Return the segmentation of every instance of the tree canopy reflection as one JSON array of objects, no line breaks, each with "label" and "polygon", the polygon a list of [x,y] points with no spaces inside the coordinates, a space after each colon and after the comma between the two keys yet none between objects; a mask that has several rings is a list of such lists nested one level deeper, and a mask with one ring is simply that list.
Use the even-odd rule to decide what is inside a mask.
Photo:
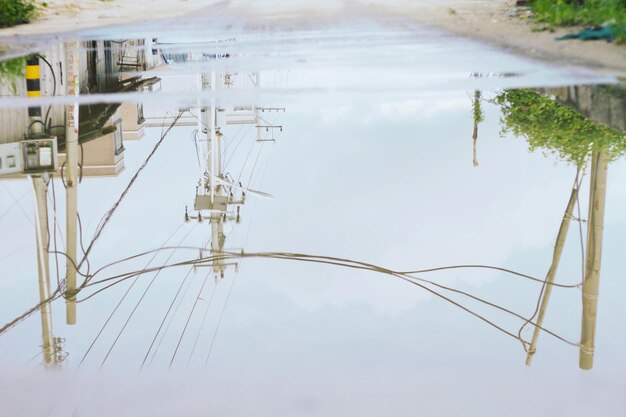
[{"label": "tree canopy reflection", "polygon": [[541,149],[547,154],[556,154],[560,158],[579,167],[584,166],[591,152],[607,148],[610,160],[614,160],[626,154],[626,133],[610,128],[587,118],[577,111],[565,105],[555,102],[550,98],[530,89],[510,89],[502,92],[495,97],[495,102],[501,106],[502,114],[502,122],[501,134],[512,133],[527,139],[530,151]]}]

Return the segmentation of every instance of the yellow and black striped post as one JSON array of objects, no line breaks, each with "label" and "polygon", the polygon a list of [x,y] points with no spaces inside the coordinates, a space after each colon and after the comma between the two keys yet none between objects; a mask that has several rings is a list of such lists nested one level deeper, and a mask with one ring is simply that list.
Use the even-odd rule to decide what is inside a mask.
[{"label": "yellow and black striped post", "polygon": [[[32,56],[27,59],[26,66],[26,75],[27,97],[40,97],[41,95],[40,66],[38,57]],[[41,110],[41,106],[28,107],[28,114],[31,121],[31,131],[41,132],[40,126],[36,127],[34,126],[39,124],[33,121],[41,121],[42,112]]]}]

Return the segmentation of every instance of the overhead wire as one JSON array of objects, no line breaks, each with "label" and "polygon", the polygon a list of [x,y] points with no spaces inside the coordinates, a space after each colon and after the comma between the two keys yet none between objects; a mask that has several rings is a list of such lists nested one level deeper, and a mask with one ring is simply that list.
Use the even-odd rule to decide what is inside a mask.
[{"label": "overhead wire", "polygon": [[[537,316],[541,307],[542,300],[547,288],[549,284],[553,284],[547,282],[550,272],[549,270],[544,280],[542,280],[542,285],[533,311],[531,315],[522,323],[517,332],[518,337],[521,339],[522,333],[528,324],[530,324]],[[580,172],[580,168],[577,168],[576,174],[572,188],[572,193],[576,193],[576,201],[578,201],[578,197],[580,184],[579,180]],[[526,345],[522,344],[524,349],[527,353],[529,352]],[[582,282],[574,287],[582,287]],[[566,211],[566,215],[569,215]]]},{"label": "overhead wire", "polygon": [[[407,280],[446,300],[450,300],[431,290],[426,288],[422,285],[413,281],[415,280],[435,286],[442,289],[462,295],[489,306],[500,310],[523,320],[527,320],[524,316],[511,310],[476,296],[465,291],[459,290],[439,284],[435,282],[418,277],[404,275],[398,272],[367,263],[339,258],[322,256],[313,256],[302,254],[283,254],[276,257],[286,259],[291,258],[302,261],[322,263],[341,266],[346,266],[352,268],[370,270],[391,275],[404,280]],[[513,336],[511,332],[506,331],[485,318],[478,317],[487,323],[525,343],[521,337]],[[554,333],[535,324],[538,327],[550,334],[570,344],[578,346],[574,342],[570,342]],[[452,303],[472,314],[476,315],[471,311],[456,303]],[[341,263],[346,261],[346,264]]]},{"label": "overhead wire", "polygon": [[1,256],[0,255],[0,260],[2,260],[6,259],[19,252],[23,251],[27,249],[31,249],[32,248],[32,244],[28,244],[30,245],[23,246],[13,250]]},{"label": "overhead wire", "polygon": [[83,240],[83,228],[80,214],[77,210],[77,220],[79,235],[79,241],[80,247],[86,262],[87,270],[86,274],[88,275],[90,274],[91,266],[89,259],[86,256],[86,252]]},{"label": "overhead wire", "polygon": [[[316,256],[303,254],[283,253],[229,253],[225,252],[219,256],[207,257],[166,266],[173,267],[183,265],[196,264],[196,265],[219,259],[228,259],[258,257],[263,257],[279,259],[285,259],[323,263],[359,269],[367,269],[392,275],[403,279],[416,280],[439,287],[439,288],[457,293],[468,297],[487,305],[498,309],[521,319],[525,319],[525,317],[519,314],[469,293],[444,286],[435,282],[418,277],[404,277],[401,273],[364,262],[347,260],[348,259],[324,256]],[[548,333],[572,345],[578,344],[571,342],[544,328],[540,328]],[[127,279],[123,276],[117,276],[94,282],[94,285],[110,279]],[[480,319],[499,329],[496,325],[488,320],[482,318]],[[457,303],[452,303],[462,308],[470,313],[475,314]],[[436,293],[445,300],[449,298]],[[437,293],[434,290],[428,289],[429,292]],[[530,324],[539,327],[535,323],[531,322]],[[420,287],[424,286],[418,283]],[[510,332],[504,332],[510,335]],[[520,338],[514,337],[519,340]]]},{"label": "overhead wire", "polygon": [[[229,149],[234,141],[240,134],[246,126],[245,124],[241,124],[238,129],[230,139],[229,137],[225,144],[224,149],[224,157],[226,157],[226,153],[227,155]],[[252,126],[250,125],[249,125],[247,126]],[[225,162],[224,165],[225,167]]]},{"label": "overhead wire", "polygon": [[[173,311],[164,330],[159,339],[155,347],[149,362],[148,365],[151,366],[154,361],[156,356],[172,325],[176,317],[184,299],[186,297],[195,277],[195,273],[188,282],[181,296],[177,299],[175,297],[170,305],[177,301],[176,306]],[[188,277],[190,272],[196,270],[196,266],[191,266],[190,270],[187,275]],[[179,287],[179,292],[185,282],[183,281]],[[159,334],[155,333],[155,338]],[[166,319],[167,315],[163,317]]]},{"label": "overhead wire", "polygon": [[458,269],[488,269],[503,272],[530,280],[541,284],[546,283],[546,285],[562,288],[579,288],[583,283],[571,284],[548,283],[541,279],[515,271],[506,268],[488,265],[476,264],[464,264],[460,265],[453,265],[433,268],[398,272],[402,274],[408,274],[425,273]]},{"label": "overhead wire", "polygon": [[32,190],[28,189],[17,199],[14,198],[13,202],[0,216],[0,223],[10,211],[19,204],[19,200],[20,201],[26,197],[31,191]]},{"label": "overhead wire", "polygon": [[[52,65],[50,63],[44,56],[40,54],[36,54],[37,57],[44,61],[50,70],[53,80],[53,90],[52,97],[56,96],[57,83],[56,76],[55,72]],[[49,115],[53,104],[50,104],[47,109],[44,119],[44,129],[49,135],[50,131],[51,119],[49,119]]]},{"label": "overhead wire", "polygon": [[[42,351],[41,349],[39,352],[26,361],[23,365],[23,367],[24,367],[28,366],[31,362],[44,353]],[[39,365],[40,364],[36,365],[39,366]]]},{"label": "overhead wire", "polygon": [[[142,363],[140,367],[140,371],[142,370],[155,343],[159,335],[164,324],[168,317],[170,312],[180,293],[184,285],[192,271],[193,271],[194,267],[192,266],[187,273],[183,279],[163,318],[159,326],[143,359]],[[157,351],[169,326],[168,326],[162,336],[159,343],[156,348],[154,353],[153,358]],[[174,315],[178,309],[176,308]],[[190,287],[188,285],[187,289]],[[180,304],[177,305],[180,306]]]},{"label": "overhead wire", "polygon": [[187,367],[189,367],[197,346],[198,341],[200,336],[210,309],[217,287],[217,283],[215,283],[211,292],[211,295],[206,306],[204,314],[202,320],[195,338],[193,346],[189,356],[188,362],[187,363]]},{"label": "overhead wire", "polygon": [[252,179],[257,166],[257,164],[262,153],[264,148],[265,142],[262,142],[258,153],[257,154],[256,158],[254,163],[248,180],[247,185],[250,189]]},{"label": "overhead wire", "polygon": [[[103,324],[79,362],[78,367],[80,368],[88,355],[108,324],[130,292],[137,282],[141,275],[138,275],[127,289],[111,312],[106,320]],[[180,230],[184,223],[181,223],[165,240],[161,247],[165,246],[174,235]],[[146,263],[146,267],[152,263],[152,262],[157,256],[159,252],[154,252],[152,258]]]},{"label": "overhead wire", "polygon": [[212,338],[210,344],[208,352],[206,359],[204,363],[204,369],[206,369],[209,360],[214,347],[215,341],[219,331],[222,320],[230,299],[233,288],[238,276],[238,271],[233,278],[230,286],[222,309]]},{"label": "overhead wire", "polygon": [[[111,345],[100,366],[99,369],[103,367],[111,353],[127,326],[150,289],[163,269],[159,269],[154,276],[147,286],[139,299],[135,305],[121,329]],[[194,230],[195,226],[187,232],[181,240],[179,245],[188,237],[190,233]],[[175,248],[170,254],[164,263],[166,264],[176,252]]]},{"label": "overhead wire", "polygon": [[14,195],[11,191],[4,183],[4,182],[0,181],[0,183],[3,187],[8,193],[14,202],[14,204],[18,206],[18,207],[27,219],[31,224],[34,228],[35,225],[33,221],[23,208],[19,201]]},{"label": "overhead wire", "polygon": [[[408,274],[425,273],[450,269],[462,269],[466,268],[487,269],[495,270],[503,272],[531,281],[543,284],[545,280],[540,279],[523,273],[506,268],[488,265],[474,264],[468,264],[466,265],[455,265],[408,271],[396,271],[400,274]],[[160,251],[172,249],[190,250],[194,251],[205,250],[205,247],[191,246],[164,246],[159,248],[149,250],[125,257],[102,266],[93,274],[89,278],[93,278],[109,267],[131,260],[140,258]],[[122,277],[135,272],[129,272],[122,274],[116,275],[92,282],[86,286],[89,287],[104,282]],[[554,282],[546,284],[563,288],[574,288],[580,285],[559,284]],[[236,256],[236,254],[225,252],[223,256]],[[162,267],[156,267],[148,271],[152,272]],[[205,258],[193,260],[193,262],[200,261]],[[188,265],[191,263],[185,262],[184,265]]]},{"label": "overhead wire", "polygon": [[194,147],[196,155],[198,166],[199,169],[202,169],[202,165],[200,161],[200,157],[198,149],[198,143],[197,139],[198,129],[195,129],[192,133],[192,138],[194,143]]},{"label": "overhead wire", "polygon": [[226,161],[224,167],[224,169],[228,168],[229,165],[237,151],[243,141],[243,140],[251,129],[253,125],[249,124],[251,125],[247,125],[246,129],[238,140],[236,145],[235,147]]},{"label": "overhead wire", "polygon": [[[472,310],[424,285],[426,283],[442,287],[438,284],[422,278],[403,275],[399,272],[380,267],[369,263],[334,257],[280,252],[233,253],[225,252],[217,256],[213,256],[165,265],[159,269],[169,268],[184,265],[199,265],[219,259],[221,260],[241,258],[263,258],[286,259],[300,261],[314,262],[351,268],[375,271],[391,275],[412,283],[464,310],[495,328],[525,344],[528,342],[506,330]],[[450,288],[449,290],[471,297],[476,300],[497,308],[519,318],[524,317],[510,310],[462,291]],[[90,286],[114,280],[113,285],[131,277],[138,272],[134,272],[105,278],[92,282]],[[568,344],[578,347],[578,344],[570,341],[547,329],[539,326],[531,320],[530,324],[543,330],[547,333]],[[28,310],[25,314],[32,313],[45,301]],[[0,329],[0,333],[11,327],[10,323]],[[90,295],[89,298],[102,290],[102,289]],[[195,246],[193,249],[198,250]]]},{"label": "overhead wire", "polygon": [[243,164],[239,175],[236,182],[239,183],[240,181],[248,161],[252,151],[253,150],[256,143],[256,141],[253,141],[251,145],[250,149],[249,149]]},{"label": "overhead wire", "polygon": [[201,295],[206,283],[208,278],[211,273],[211,269],[205,276],[197,296],[191,309],[186,321],[179,338],[175,349],[172,356],[169,364],[168,369],[171,369],[185,334],[192,316],[196,308],[197,304],[200,299]]},{"label": "overhead wire", "polygon": [[[161,137],[154,146],[142,164],[138,169],[114,204],[105,214],[97,227],[93,237],[87,248],[83,257],[79,263],[77,269],[80,269],[80,267],[88,256],[97,240],[99,239],[104,229],[121,203],[124,199],[141,173],[145,168],[161,145],[168,134],[182,116],[183,112],[181,111],[174,119],[167,129],[161,133]],[[84,288],[89,279],[85,279],[78,289]]]}]

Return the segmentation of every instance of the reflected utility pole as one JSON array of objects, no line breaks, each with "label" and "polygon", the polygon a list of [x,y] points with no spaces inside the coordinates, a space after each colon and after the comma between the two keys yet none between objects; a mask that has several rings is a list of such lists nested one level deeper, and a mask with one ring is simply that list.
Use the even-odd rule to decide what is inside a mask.
[{"label": "reflected utility pole", "polygon": [[[77,102],[66,106],[66,128],[65,132],[66,154],[65,175],[66,185],[66,229],[67,239],[66,284],[66,323],[72,325],[76,323],[76,276],[77,258],[76,254],[77,248],[77,199],[78,165],[78,148],[79,106]],[[66,95],[78,97],[80,91],[79,76],[79,42],[69,42],[65,44],[66,62]]]},{"label": "reflected utility pole", "polygon": [[[47,193],[49,177],[46,172],[30,175],[33,184],[35,200],[35,227],[38,274],[38,280],[42,337],[42,346],[43,363],[46,368],[56,365],[56,359],[51,317],[50,290],[49,255],[49,246],[50,242],[48,218]],[[39,58],[34,56],[27,59],[25,71],[28,97],[41,97],[41,88]],[[29,126],[27,135],[28,139],[41,138],[44,134],[44,128],[46,121],[42,121],[42,113],[41,106],[28,106]],[[35,152],[35,165],[41,162]],[[25,160],[24,165],[31,161]]]},{"label": "reflected utility pole", "polygon": [[[186,213],[186,219],[194,218],[200,221],[204,220],[201,213],[203,210],[208,211],[208,218],[211,228],[211,254],[214,258],[212,264],[213,271],[216,275],[216,280],[224,277],[226,267],[230,265],[225,263],[218,255],[223,253],[225,244],[224,223],[229,220],[235,220],[239,223],[239,206],[245,203],[245,192],[238,199],[232,190],[237,187],[229,181],[223,171],[222,158],[222,135],[219,128],[224,124],[225,110],[218,107],[214,95],[211,99],[211,106],[202,110],[203,131],[206,131],[207,148],[206,172],[196,193],[194,209],[198,211],[198,216],[190,216]],[[216,76],[215,72],[202,75],[202,90],[210,90],[215,93],[218,88],[222,88],[227,75]],[[237,208],[236,214],[228,211],[233,205]]]},{"label": "reflected utility pole", "polygon": [[[256,142],[275,142],[275,135],[276,131],[283,132],[283,126],[272,123],[261,116],[261,113],[273,113],[284,112],[287,110],[283,107],[240,106],[235,106],[232,113],[239,113],[238,116],[226,121],[226,125],[253,125],[256,129]],[[261,80],[260,71],[250,74],[250,78],[253,82],[253,88],[261,88]],[[250,113],[241,114],[249,111]]]},{"label": "reflected utility pole", "polygon": [[590,370],[593,366],[596,324],[602,249],[607,176],[608,168],[608,150],[605,148],[599,151],[594,151],[592,155],[587,240],[586,268],[582,291],[582,302],[583,308],[579,363],[580,369]]},{"label": "reflected utility pole", "polygon": [[56,365],[56,360],[54,343],[52,334],[51,305],[48,301],[50,296],[49,265],[49,260],[48,256],[49,248],[48,223],[47,203],[46,198],[47,193],[46,174],[33,176],[32,178],[35,194],[35,202],[36,214],[35,219],[37,250],[39,281],[40,310],[41,317],[43,363],[46,368]]}]

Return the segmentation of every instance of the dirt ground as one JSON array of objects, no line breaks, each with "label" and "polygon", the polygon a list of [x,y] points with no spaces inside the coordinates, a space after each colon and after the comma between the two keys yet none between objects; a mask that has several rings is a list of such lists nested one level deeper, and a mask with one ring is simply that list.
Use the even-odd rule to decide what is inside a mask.
[{"label": "dirt ground", "polygon": [[324,19],[355,11],[382,17],[402,16],[417,22],[497,45],[514,52],[555,63],[581,65],[612,75],[626,77],[626,46],[611,44],[603,41],[583,42],[575,40],[555,41],[555,37],[568,31],[561,29],[555,32],[533,32],[531,21],[511,16],[515,0],[324,0],[313,2],[292,2],[281,0],[232,0],[228,1],[208,0],[48,0],[48,6],[35,22],[11,28],[0,29],[0,43],[9,41],[16,36],[23,35],[48,34],[52,35],[64,32],[164,18],[170,18],[196,12],[210,13],[211,7],[229,8],[242,15],[253,16],[273,22],[302,19]]},{"label": "dirt ground", "polygon": [[412,17],[416,21],[472,38],[488,42],[524,55],[559,64],[573,64],[593,68],[602,72],[622,77],[626,76],[626,45],[618,45],[604,41],[584,41],[575,40],[555,41],[556,37],[576,29],[559,29],[554,32],[546,31],[532,32],[533,24],[529,20],[510,16],[515,9],[515,0],[429,0],[416,3],[405,1],[403,5],[395,4],[387,6],[392,12],[405,14]]}]

